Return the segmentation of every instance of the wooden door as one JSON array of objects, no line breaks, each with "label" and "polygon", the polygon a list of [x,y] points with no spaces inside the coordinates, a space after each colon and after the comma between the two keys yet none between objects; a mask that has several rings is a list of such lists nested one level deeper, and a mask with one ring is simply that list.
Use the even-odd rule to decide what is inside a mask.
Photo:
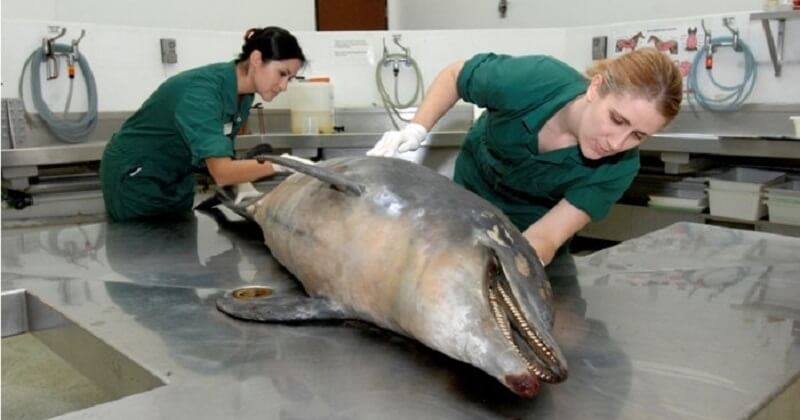
[{"label": "wooden door", "polygon": [[387,13],[387,0],[316,0],[316,25],[318,31],[382,30],[388,30]]}]

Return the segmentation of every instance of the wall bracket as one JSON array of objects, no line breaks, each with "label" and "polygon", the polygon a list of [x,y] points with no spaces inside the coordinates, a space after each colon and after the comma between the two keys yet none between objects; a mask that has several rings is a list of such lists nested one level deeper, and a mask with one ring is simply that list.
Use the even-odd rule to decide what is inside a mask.
[{"label": "wall bracket", "polygon": [[[780,77],[783,63],[783,53],[785,37],[785,28],[787,19],[800,19],[800,11],[781,11],[777,12],[764,12],[751,14],[750,20],[761,20],[762,26],[764,30],[771,60],[774,68],[775,77]],[[773,34],[770,25],[771,20],[777,20],[777,36],[773,38]]]}]

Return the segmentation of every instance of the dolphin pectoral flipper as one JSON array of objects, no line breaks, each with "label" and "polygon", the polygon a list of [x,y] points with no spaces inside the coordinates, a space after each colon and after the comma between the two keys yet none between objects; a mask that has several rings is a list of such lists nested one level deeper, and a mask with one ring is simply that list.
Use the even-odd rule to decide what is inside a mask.
[{"label": "dolphin pectoral flipper", "polygon": [[238,202],[236,202],[237,196],[236,188],[233,186],[224,186],[217,189],[214,195],[204,200],[194,207],[194,209],[203,212],[210,212],[215,207],[219,205],[223,205],[242,217],[247,220],[253,220],[252,210],[252,206],[256,204],[266,194],[262,194],[258,196],[254,196],[246,197]]},{"label": "dolphin pectoral flipper", "polygon": [[223,204],[219,196],[215,195],[204,200],[195,206],[194,210],[204,211],[208,211],[218,205]]},{"label": "dolphin pectoral flipper", "polygon": [[260,162],[269,161],[318,179],[329,184],[337,190],[351,194],[355,196],[361,196],[365,189],[364,185],[353,181],[338,173],[329,169],[318,166],[306,164],[290,158],[268,155],[260,155],[253,157]]},{"label": "dolphin pectoral flipper", "polygon": [[267,143],[262,143],[253,147],[247,151],[245,155],[245,159],[253,159],[257,156],[262,155],[268,155],[273,153],[273,149],[271,145]]},{"label": "dolphin pectoral flipper", "polygon": [[299,322],[344,320],[352,318],[333,305],[328,299],[294,295],[271,296],[259,298],[242,299],[235,297],[236,290],[227,292],[216,301],[219,310],[235,318],[264,322],[286,323]]}]

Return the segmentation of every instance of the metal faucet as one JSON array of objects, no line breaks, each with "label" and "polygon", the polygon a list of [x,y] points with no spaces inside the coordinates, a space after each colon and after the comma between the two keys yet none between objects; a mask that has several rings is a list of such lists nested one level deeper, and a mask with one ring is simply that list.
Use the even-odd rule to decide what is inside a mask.
[{"label": "metal faucet", "polygon": [[739,30],[733,27],[734,18],[730,17],[723,17],[723,24],[732,34],[732,41],[720,41],[714,42],[712,41],[711,32],[705,27],[704,19],[700,21],[704,32],[704,50],[706,55],[705,64],[705,68],[709,70],[713,68],[713,55],[716,51],[718,47],[724,47],[728,46],[732,47],[734,51],[741,52],[742,48],[740,42]]},{"label": "metal faucet", "polygon": [[394,76],[398,76],[401,62],[407,66],[410,66],[409,55],[410,57],[410,49],[400,44],[401,35],[395,33],[392,37],[395,44],[403,50],[403,54],[389,54],[384,38],[383,40],[383,56],[385,61],[384,64],[386,66],[391,65]]},{"label": "metal faucet", "polygon": [[80,42],[86,33],[85,29],[81,29],[81,34],[78,39],[73,39],[71,42],[71,53],[67,54],[68,68],[68,75],[71,80],[75,77],[75,62],[78,58],[80,53],[79,52],[78,46]]},{"label": "metal faucet", "polygon": [[734,22],[734,17],[723,17],[723,24],[732,34],[732,42],[729,43],[727,42],[720,43],[719,46],[732,46],[735,51],[741,52],[742,50],[739,40],[739,31],[737,28],[733,28],[732,25]]},{"label": "metal faucet", "polygon": [[64,36],[66,32],[66,28],[61,28],[60,32],[56,36],[49,38],[45,37],[42,41],[42,47],[46,62],[47,81],[48,80],[56,79],[59,75],[59,70],[58,59],[54,50],[54,42],[58,39]]},{"label": "metal faucet", "polygon": [[498,11],[500,18],[505,18],[507,13],[508,7],[508,1],[506,0],[499,0],[498,7]]},{"label": "metal faucet", "polygon": [[713,55],[714,49],[713,49],[711,33],[706,27],[703,18],[700,22],[704,32],[704,45],[703,47],[706,55],[705,62],[705,67],[707,70],[711,70],[713,66]]},{"label": "metal faucet", "polygon": [[74,39],[71,41],[71,52],[74,56],[76,59],[79,54],[78,47],[78,46],[80,42],[85,35],[86,33],[85,29],[81,29],[81,33],[79,37],[80,38]]}]

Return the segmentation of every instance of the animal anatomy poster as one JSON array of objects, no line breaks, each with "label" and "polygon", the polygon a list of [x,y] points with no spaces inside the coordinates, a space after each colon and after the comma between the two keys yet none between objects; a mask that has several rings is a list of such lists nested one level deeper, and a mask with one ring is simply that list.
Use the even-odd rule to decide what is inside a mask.
[{"label": "animal anatomy poster", "polygon": [[639,25],[627,25],[617,28],[610,38],[609,48],[609,56],[613,57],[638,48],[647,47],[654,47],[671,57],[679,67],[685,80],[696,54],[703,52],[705,32],[703,26],[710,32],[712,38],[731,37],[733,32],[723,25],[723,18],[730,18],[728,22],[732,29],[738,30],[741,40],[746,41],[749,37],[749,20],[747,15],[736,15],[724,16],[720,15],[694,20],[677,20],[669,23],[659,22],[659,26],[648,26],[646,22]]}]

